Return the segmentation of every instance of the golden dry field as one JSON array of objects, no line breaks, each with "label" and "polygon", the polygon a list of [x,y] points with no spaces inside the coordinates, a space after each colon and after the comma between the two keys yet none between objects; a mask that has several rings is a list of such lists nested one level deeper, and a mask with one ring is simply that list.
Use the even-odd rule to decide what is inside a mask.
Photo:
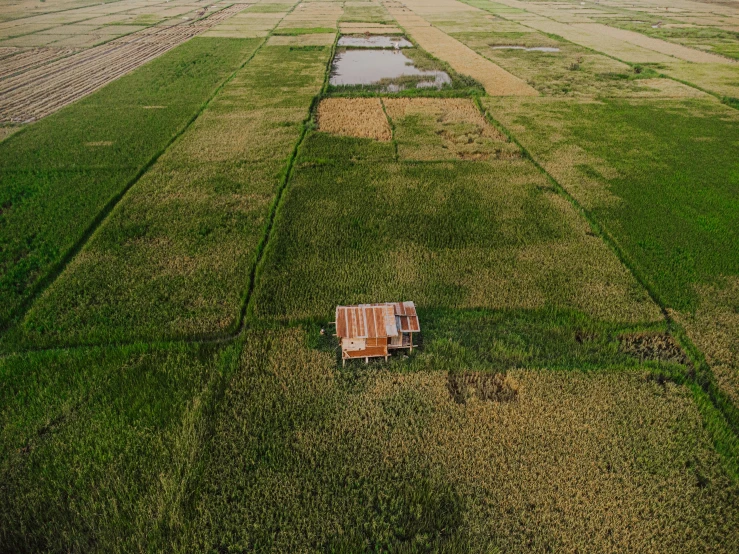
[{"label": "golden dry field", "polygon": [[675,0],[7,0],[0,5],[0,553],[256,552],[407,553],[739,553],[739,0]]}]

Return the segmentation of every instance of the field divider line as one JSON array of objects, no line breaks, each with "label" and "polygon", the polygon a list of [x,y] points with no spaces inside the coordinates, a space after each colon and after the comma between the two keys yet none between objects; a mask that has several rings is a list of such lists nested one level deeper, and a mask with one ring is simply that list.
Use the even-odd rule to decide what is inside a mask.
[{"label": "field divider line", "polygon": [[[8,329],[18,323],[41,293],[50,286],[82,249],[128,192],[148,171],[169,148],[176,142],[203,113],[213,100],[234,77],[241,70],[248,64],[267,42],[273,32],[271,31],[257,47],[239,66],[218,85],[214,91],[199,108],[156,154],[152,156],[129,182],[125,185],[123,189],[108,201],[82,235],[64,255],[59,263],[55,265],[49,273],[32,287],[29,295],[10,316],[7,323],[0,328],[1,337]],[[118,345],[139,343],[142,341],[131,341],[123,343],[114,343]],[[53,350],[56,348],[38,349],[41,350]],[[181,342],[181,340],[174,340],[170,342]]]},{"label": "field divider line", "polygon": [[239,320],[232,338],[240,336],[247,328],[247,321],[253,313],[254,307],[253,302],[254,290],[262,272],[268,250],[273,227],[285,193],[294,170],[294,165],[303,142],[308,133],[315,125],[315,118],[318,105],[320,101],[326,94],[329,83],[331,64],[333,59],[340,34],[337,30],[326,64],[326,69],[324,75],[324,81],[320,90],[312,99],[308,112],[303,122],[301,133],[288,159],[283,177],[269,211],[263,235],[259,242],[255,256],[255,262],[250,273]]},{"label": "field divider line", "polygon": [[399,150],[397,141],[395,137],[396,128],[394,122],[387,112],[383,97],[379,97],[380,102],[382,110],[387,120],[391,130],[391,141],[393,145],[394,151],[394,161],[397,162],[399,161]]},{"label": "field divider line", "polygon": [[555,191],[572,205],[574,209],[584,217],[595,235],[605,242],[635,279],[647,292],[652,300],[659,308],[670,332],[687,354],[694,368],[689,370],[685,376],[688,380],[699,385],[707,395],[713,405],[725,419],[728,426],[735,436],[739,438],[739,410],[727,396],[717,386],[714,375],[704,355],[690,339],[686,331],[670,314],[668,308],[654,287],[620,246],[617,240],[596,220],[594,216],[579,203],[535,158],[523,144],[503,125],[493,117],[489,110],[483,107],[477,95],[474,102],[485,118],[519,147],[525,159],[530,160],[552,185]]}]

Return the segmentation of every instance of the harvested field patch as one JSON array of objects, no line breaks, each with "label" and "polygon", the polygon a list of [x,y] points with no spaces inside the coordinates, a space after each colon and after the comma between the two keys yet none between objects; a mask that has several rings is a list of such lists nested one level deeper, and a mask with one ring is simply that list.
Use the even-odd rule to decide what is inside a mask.
[{"label": "harvested field patch", "polygon": [[650,360],[675,363],[683,365],[690,365],[690,360],[677,342],[671,335],[663,333],[637,333],[635,334],[628,334],[620,336],[621,347],[623,351],[633,355],[643,361]]},{"label": "harvested field patch", "polygon": [[370,138],[383,141],[389,141],[392,137],[391,129],[379,98],[328,98],[321,101],[317,110],[317,116],[318,130],[329,133],[360,138]]},{"label": "harvested field patch", "polygon": [[9,59],[4,59],[0,68],[0,79],[3,79],[57,59],[74,53],[75,50],[55,48],[38,48],[18,52]]},{"label": "harvested field patch", "polygon": [[[502,67],[520,77],[544,95],[556,96],[659,97],[690,97],[702,95],[700,91],[668,79],[659,79],[656,71],[648,67],[635,68],[579,45],[534,31],[525,32],[475,33],[466,32],[453,34],[455,38]],[[508,44],[517,44],[523,48],[542,46],[549,48],[558,48],[559,52],[552,53],[498,48]]]},{"label": "harvested field patch", "polygon": [[578,29],[584,29],[598,35],[604,35],[626,41],[627,42],[639,46],[686,61],[694,63],[724,63],[729,64],[734,61],[712,53],[702,51],[646,36],[640,33],[608,26],[596,23],[577,24]]},{"label": "harvested field patch", "polygon": [[95,48],[89,49],[0,81],[0,122],[27,122],[41,118],[87,95],[150,60],[243,10],[245,5],[235,4],[196,22],[143,30],[139,36],[136,32],[122,40],[115,40]]},{"label": "harvested field patch", "polygon": [[510,159],[521,157],[520,150],[499,131],[488,123],[472,101],[467,99],[399,98],[383,99],[388,114],[396,128],[396,139],[398,143],[399,153],[403,159],[424,160],[462,159],[467,160]]},{"label": "harvested field patch", "polygon": [[579,25],[570,25],[547,19],[527,19],[519,21],[520,23],[547,34],[553,34],[575,43],[627,62],[638,63],[664,63],[674,60],[674,57],[630,43],[620,38],[607,35],[601,31]]}]

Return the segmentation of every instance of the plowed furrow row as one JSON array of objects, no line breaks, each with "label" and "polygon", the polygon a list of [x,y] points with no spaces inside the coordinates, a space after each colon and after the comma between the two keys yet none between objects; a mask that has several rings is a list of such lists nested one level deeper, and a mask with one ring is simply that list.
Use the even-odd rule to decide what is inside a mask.
[{"label": "plowed furrow row", "polygon": [[[202,20],[165,27],[149,28],[98,47],[87,50],[38,67],[40,61],[28,62],[27,70],[20,74],[21,69],[7,70],[8,77],[0,82],[0,122],[29,122],[43,117],[107,84],[143,64],[243,10],[248,4],[236,4]],[[5,64],[2,71],[6,71]]]},{"label": "plowed furrow row", "polygon": [[44,48],[21,52],[3,61],[0,67],[0,80],[10,76],[33,68],[50,61],[67,56],[75,52],[74,50],[49,48]]}]

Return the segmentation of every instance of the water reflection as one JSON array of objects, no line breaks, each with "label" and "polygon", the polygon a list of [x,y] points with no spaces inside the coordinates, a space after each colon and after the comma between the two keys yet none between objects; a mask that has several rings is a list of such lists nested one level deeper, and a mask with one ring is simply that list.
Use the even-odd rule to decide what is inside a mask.
[{"label": "water reflection", "polygon": [[[416,68],[412,60],[399,51],[377,50],[349,50],[337,52],[333,62],[330,84],[338,86],[345,85],[362,85],[367,86],[380,84],[381,81],[400,79],[406,77],[415,77],[420,78],[413,84],[417,88],[441,88],[445,85],[451,83],[451,79],[446,72],[438,70],[421,70]],[[404,87],[403,83],[390,83],[384,88],[389,92],[397,92]]]},{"label": "water reflection", "polygon": [[403,37],[399,36],[374,36],[364,37],[342,36],[338,42],[338,46],[346,46],[356,48],[407,48],[414,47],[412,43]]}]

